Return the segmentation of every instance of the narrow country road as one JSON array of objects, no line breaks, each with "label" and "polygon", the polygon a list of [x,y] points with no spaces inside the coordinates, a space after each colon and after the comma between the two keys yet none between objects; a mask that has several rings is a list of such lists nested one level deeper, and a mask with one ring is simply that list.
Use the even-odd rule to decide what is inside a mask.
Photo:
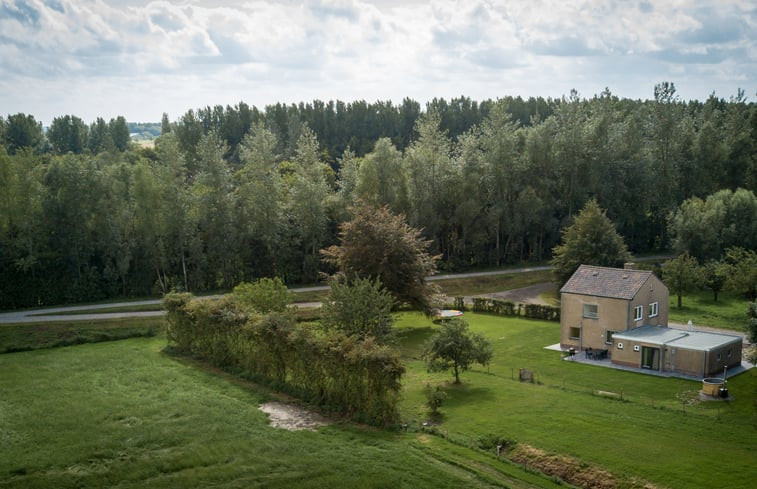
[{"label": "narrow country road", "polygon": [[[84,305],[6,312],[0,313],[0,324],[64,321],[80,321],[114,319],[130,317],[154,317],[163,315],[164,311],[121,312],[111,313],[106,312],[98,313],[93,311],[100,309],[109,309],[158,304],[162,302],[159,298],[132,302],[122,302],[94,305]],[[435,281],[462,278],[468,278],[551,270],[552,266],[534,266],[455,274],[442,274],[430,276],[426,280]],[[314,286],[289,289],[296,293],[328,290],[328,286]],[[640,261],[649,261],[669,258],[671,255],[656,255],[637,259]],[[301,303],[304,307],[316,305],[318,303]],[[72,314],[76,311],[89,311],[83,314]]]}]

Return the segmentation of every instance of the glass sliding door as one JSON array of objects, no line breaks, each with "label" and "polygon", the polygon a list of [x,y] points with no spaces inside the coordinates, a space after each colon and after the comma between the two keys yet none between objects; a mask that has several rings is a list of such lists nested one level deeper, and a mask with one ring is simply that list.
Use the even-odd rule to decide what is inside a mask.
[{"label": "glass sliding door", "polygon": [[642,356],[641,367],[650,369],[659,370],[660,349],[651,347],[643,346],[642,349]]}]

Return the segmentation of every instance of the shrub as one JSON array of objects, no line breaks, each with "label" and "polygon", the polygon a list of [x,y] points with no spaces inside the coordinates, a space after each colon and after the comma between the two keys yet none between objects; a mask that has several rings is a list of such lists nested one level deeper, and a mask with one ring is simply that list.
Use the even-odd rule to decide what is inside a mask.
[{"label": "shrub", "polygon": [[253,314],[232,298],[193,300],[189,294],[172,294],[165,299],[169,320],[169,346],[181,353],[191,355],[232,372],[243,372],[246,376],[299,396],[308,401],[366,422],[380,424],[393,422],[398,418],[397,405],[401,388],[400,380],[405,371],[397,351],[379,343],[372,337],[361,339],[335,331],[324,335],[306,324],[298,324],[293,314],[286,312],[274,312],[264,315]]},{"label": "shrub", "polygon": [[252,283],[242,282],[233,289],[232,293],[235,300],[240,304],[263,314],[271,312],[283,312],[292,301],[292,294],[279,277],[272,278],[262,278]]}]

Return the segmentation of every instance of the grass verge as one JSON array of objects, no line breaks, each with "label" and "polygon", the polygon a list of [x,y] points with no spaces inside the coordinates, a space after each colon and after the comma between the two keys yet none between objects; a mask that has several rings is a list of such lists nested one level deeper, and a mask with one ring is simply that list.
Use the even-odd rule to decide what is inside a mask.
[{"label": "grass verge", "polygon": [[110,320],[57,322],[46,322],[9,324],[0,325],[0,353],[5,353],[107,341],[136,337],[147,337],[154,336],[163,332],[165,327],[163,318],[124,318]]}]

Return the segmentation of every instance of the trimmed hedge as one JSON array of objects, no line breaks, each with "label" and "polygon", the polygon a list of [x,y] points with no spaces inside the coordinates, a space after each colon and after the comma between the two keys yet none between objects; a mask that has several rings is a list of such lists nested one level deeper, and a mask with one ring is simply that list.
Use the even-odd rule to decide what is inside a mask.
[{"label": "trimmed hedge", "polygon": [[225,370],[243,375],[294,395],[323,408],[349,416],[360,421],[376,424],[392,423],[398,419],[397,405],[401,388],[400,380],[405,370],[397,351],[370,338],[363,340],[337,333],[326,333],[306,324],[299,324],[290,313],[255,314],[236,304],[232,298],[210,299],[195,299],[189,294],[169,294],[165,300],[168,321],[167,334],[170,347],[179,353],[193,356]]},{"label": "trimmed hedge", "polygon": [[[521,304],[503,300],[484,297],[474,297],[472,309],[475,312],[486,313],[510,317],[515,317],[520,316],[531,319],[536,319],[560,322],[560,308],[551,306],[535,304]],[[462,310],[466,309],[463,296],[454,298],[454,308]]]}]

